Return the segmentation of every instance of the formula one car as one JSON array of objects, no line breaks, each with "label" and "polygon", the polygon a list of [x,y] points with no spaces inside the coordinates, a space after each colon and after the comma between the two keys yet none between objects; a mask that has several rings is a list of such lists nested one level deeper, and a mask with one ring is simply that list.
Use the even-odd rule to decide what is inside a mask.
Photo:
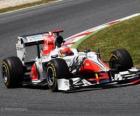
[{"label": "formula one car", "polygon": [[[60,33],[63,31],[56,31],[54,32],[47,32],[29,35],[23,36],[18,37],[18,41],[16,45],[17,52],[17,56],[7,58],[2,61],[2,72],[4,83],[7,88],[13,88],[25,85],[37,85],[45,86],[49,87],[52,91],[68,91],[77,89],[85,87],[93,87],[97,85],[103,85],[124,83],[140,81],[140,70],[133,66],[133,62],[131,57],[127,50],[123,49],[118,49],[112,52],[110,58],[108,62],[104,62],[100,56],[100,52],[95,52],[88,50],[83,51],[85,52],[79,52],[77,49],[68,47],[64,42],[62,46],[56,47],[56,39],[60,39]],[[37,57],[29,61],[25,61],[26,51],[26,47],[31,46],[37,46]],[[42,50],[40,48],[42,43]],[[61,38],[62,40],[62,35]]]}]

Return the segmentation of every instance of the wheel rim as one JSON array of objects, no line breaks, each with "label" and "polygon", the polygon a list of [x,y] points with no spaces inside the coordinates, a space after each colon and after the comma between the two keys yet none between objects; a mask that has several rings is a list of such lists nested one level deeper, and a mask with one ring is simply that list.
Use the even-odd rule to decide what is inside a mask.
[{"label": "wheel rim", "polygon": [[2,71],[4,83],[7,83],[8,81],[8,71],[6,66],[4,65],[3,64]]},{"label": "wheel rim", "polygon": [[117,59],[115,58],[117,57],[112,56],[110,60],[110,67],[112,68],[116,68],[118,63]]},{"label": "wheel rim", "polygon": [[47,70],[47,79],[49,86],[53,86],[55,80],[53,79],[55,79],[53,71],[51,67],[50,66]]}]

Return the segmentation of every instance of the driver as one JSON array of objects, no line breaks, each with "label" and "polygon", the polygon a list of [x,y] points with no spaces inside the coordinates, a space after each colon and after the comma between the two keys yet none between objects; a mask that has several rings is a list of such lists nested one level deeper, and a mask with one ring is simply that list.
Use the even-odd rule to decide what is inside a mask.
[{"label": "driver", "polygon": [[66,56],[70,56],[74,54],[70,48],[66,46],[62,47],[61,47],[59,51],[60,56],[62,57]]}]

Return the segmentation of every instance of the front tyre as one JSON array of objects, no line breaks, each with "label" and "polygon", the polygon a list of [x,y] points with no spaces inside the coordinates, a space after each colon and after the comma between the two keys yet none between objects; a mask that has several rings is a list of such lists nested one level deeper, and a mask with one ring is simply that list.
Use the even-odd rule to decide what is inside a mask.
[{"label": "front tyre", "polygon": [[2,72],[4,83],[7,88],[12,88],[19,87],[22,83],[24,76],[24,69],[22,63],[18,57],[10,57],[5,59],[2,61],[2,65],[1,69],[2,67]]},{"label": "front tyre", "polygon": [[53,91],[57,91],[58,90],[57,79],[64,78],[68,78],[69,76],[69,69],[65,61],[62,59],[56,58],[58,59],[54,59],[49,62],[48,62],[46,71],[47,75],[47,79],[48,87]]},{"label": "front tyre", "polygon": [[111,69],[114,69],[118,71],[125,71],[133,67],[133,62],[131,57],[128,51],[124,49],[118,49],[112,52],[110,60],[109,59],[109,64]]}]

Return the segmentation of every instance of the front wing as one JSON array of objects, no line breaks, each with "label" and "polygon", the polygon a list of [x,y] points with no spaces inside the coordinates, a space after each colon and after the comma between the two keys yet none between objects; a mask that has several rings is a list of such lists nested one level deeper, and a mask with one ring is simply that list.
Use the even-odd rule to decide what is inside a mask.
[{"label": "front wing", "polygon": [[104,86],[108,85],[112,85],[110,84],[115,85],[113,84],[117,85],[116,84],[124,83],[128,84],[127,83],[131,84],[129,83],[134,84],[140,82],[140,69],[135,68],[131,68],[131,69],[114,74],[111,78],[100,83],[92,83],[85,79],[78,77],[66,79],[65,78],[59,79],[57,81],[58,86],[58,90],[63,91],[69,91],[82,88],[90,87],[94,87],[98,85],[99,86],[106,85]]}]

